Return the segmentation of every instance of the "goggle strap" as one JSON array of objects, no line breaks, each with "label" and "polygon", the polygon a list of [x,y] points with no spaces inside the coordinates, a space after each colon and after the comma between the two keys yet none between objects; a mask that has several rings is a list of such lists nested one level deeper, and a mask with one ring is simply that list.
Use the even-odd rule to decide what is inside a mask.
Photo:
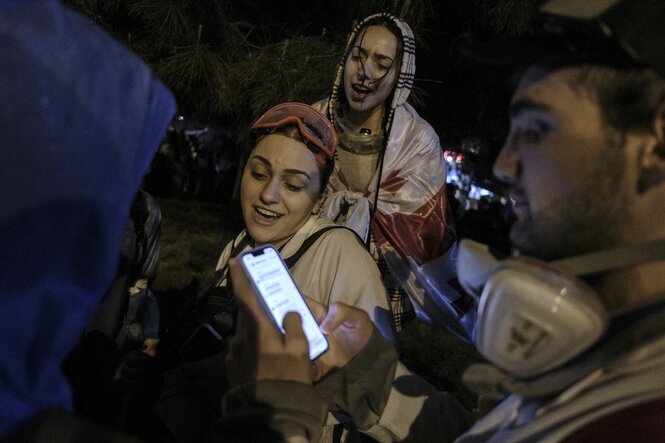
[{"label": "goggle strap", "polygon": [[326,146],[317,134],[312,130],[308,126],[300,116],[290,115],[276,121],[270,122],[260,122],[255,124],[251,129],[256,130],[264,129],[271,133],[289,123],[295,123],[298,127],[299,132],[306,142],[314,144],[319,150],[319,152],[313,152],[318,161],[321,165],[325,165],[328,159],[332,160],[333,156],[332,150]]}]

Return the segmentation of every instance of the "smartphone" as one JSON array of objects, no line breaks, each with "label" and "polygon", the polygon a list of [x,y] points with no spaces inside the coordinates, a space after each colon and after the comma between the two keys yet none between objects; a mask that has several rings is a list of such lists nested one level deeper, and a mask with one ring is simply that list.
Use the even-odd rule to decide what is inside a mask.
[{"label": "smartphone", "polygon": [[304,332],[309,344],[309,355],[311,360],[315,359],[328,349],[328,343],[317,322],[292,278],[285,264],[282,260],[278,252],[274,247],[267,245],[245,252],[239,256],[239,261],[247,274],[265,308],[280,331],[284,333],[282,325],[285,315],[289,312],[296,312],[300,315]]}]

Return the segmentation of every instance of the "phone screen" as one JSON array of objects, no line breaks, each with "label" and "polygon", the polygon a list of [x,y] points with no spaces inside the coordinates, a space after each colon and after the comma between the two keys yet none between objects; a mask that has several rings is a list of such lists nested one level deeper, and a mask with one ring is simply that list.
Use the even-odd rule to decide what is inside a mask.
[{"label": "phone screen", "polygon": [[314,317],[295,284],[287,268],[276,249],[271,246],[264,246],[245,253],[240,256],[240,261],[269,313],[282,333],[284,332],[282,326],[285,315],[289,312],[296,312],[300,315],[304,332],[309,344],[309,357],[313,360],[327,350],[328,344]]}]

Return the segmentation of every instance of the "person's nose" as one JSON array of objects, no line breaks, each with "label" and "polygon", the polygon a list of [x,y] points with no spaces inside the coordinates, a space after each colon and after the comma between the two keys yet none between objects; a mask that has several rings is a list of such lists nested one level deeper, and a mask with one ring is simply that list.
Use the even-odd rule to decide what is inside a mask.
[{"label": "person's nose", "polygon": [[375,76],[376,74],[375,70],[370,63],[366,63],[359,60],[357,67],[357,77],[360,82],[367,80],[371,81],[376,80]]},{"label": "person's nose", "polygon": [[378,81],[385,75],[385,71],[381,71],[375,64],[371,63],[366,63],[364,69],[364,76],[368,79],[371,84]]},{"label": "person's nose", "polygon": [[266,182],[261,192],[260,197],[263,203],[268,204],[274,204],[280,202],[280,189],[281,185],[278,179],[276,177]]},{"label": "person's nose", "polygon": [[493,165],[493,173],[498,179],[506,183],[513,183],[521,173],[521,162],[518,150],[514,145],[510,136],[504,144],[499,153]]},{"label": "person's nose", "polygon": [[358,80],[359,81],[361,82],[371,77],[368,76],[367,68],[364,63],[360,62],[358,62],[356,70],[356,76]]},{"label": "person's nose", "polygon": [[371,63],[366,63],[364,69],[364,74],[367,79],[372,80],[376,80],[376,73],[374,69],[372,68]]}]

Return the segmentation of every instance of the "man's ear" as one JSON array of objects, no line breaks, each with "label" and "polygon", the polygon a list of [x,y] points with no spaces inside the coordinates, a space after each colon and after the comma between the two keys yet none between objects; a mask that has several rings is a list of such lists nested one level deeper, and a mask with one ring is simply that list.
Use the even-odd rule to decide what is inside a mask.
[{"label": "man's ear", "polygon": [[640,160],[641,172],[639,184],[639,192],[645,192],[651,187],[665,182],[665,101],[660,107],[655,116],[653,124],[652,135],[643,147],[643,151]]}]

